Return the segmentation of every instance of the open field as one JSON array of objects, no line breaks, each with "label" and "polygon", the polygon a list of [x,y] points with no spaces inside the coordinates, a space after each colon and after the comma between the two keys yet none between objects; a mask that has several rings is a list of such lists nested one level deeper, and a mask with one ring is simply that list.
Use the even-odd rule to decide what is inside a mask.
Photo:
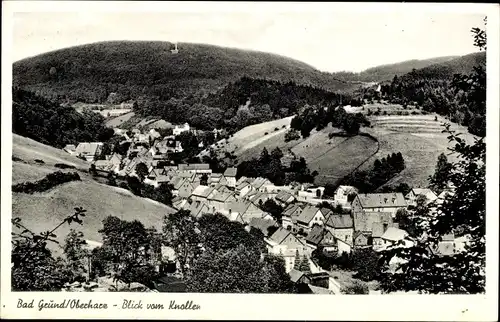
[{"label": "open field", "polygon": [[[152,200],[135,196],[130,191],[120,188],[101,184],[93,180],[87,172],[89,165],[85,162],[63,151],[17,135],[13,134],[13,155],[25,161],[13,161],[13,184],[21,182],[37,180],[54,171],[78,171],[82,181],[65,183],[46,192],[32,194],[12,193],[12,216],[21,218],[24,225],[39,232],[54,228],[64,217],[74,212],[74,207],[80,206],[87,210],[87,215],[84,219],[84,225],[63,225],[57,232],[59,242],[63,242],[64,238],[71,228],[82,231],[85,235],[85,239],[101,241],[101,237],[98,231],[102,226],[102,220],[108,216],[113,215],[126,220],[138,219],[147,227],[154,226],[161,227],[162,217],[176,211],[172,208]],[[75,165],[78,170],[66,169],[62,170],[54,167],[55,162]],[[44,164],[35,163],[34,159],[44,160]],[[56,252],[61,250],[57,247],[53,248]]]},{"label": "open field", "polygon": [[13,156],[17,157],[33,165],[35,159],[40,159],[45,162],[44,166],[52,166],[57,163],[63,163],[75,166],[78,170],[87,171],[89,168],[89,164],[83,160],[69,154],[61,149],[42,144],[34,140],[14,134],[13,135],[13,150],[12,152]]},{"label": "open field", "polygon": [[[366,131],[379,139],[380,147],[379,152],[368,161],[361,169],[368,169],[373,166],[374,159],[385,157],[388,153],[401,152],[405,160],[406,168],[388,183],[389,185],[404,182],[415,187],[423,187],[428,185],[428,177],[434,173],[436,163],[439,155],[443,152],[448,155],[448,160],[453,160],[454,156],[449,154],[448,147],[450,146],[447,138],[448,134],[440,132],[445,128],[441,124],[447,121],[442,116],[437,116],[437,122],[434,115],[421,115],[417,116],[381,116],[370,119],[374,127],[366,130]],[[469,143],[473,143],[475,137],[468,133],[466,128],[456,124],[452,124],[451,129],[461,133],[463,138]]]},{"label": "open field", "polygon": [[119,127],[120,125],[128,120],[136,114],[133,112],[129,112],[131,113],[124,114],[117,117],[113,118],[106,122],[106,126],[111,127]]},{"label": "open field", "polygon": [[[21,218],[24,225],[38,232],[49,230],[53,228],[68,215],[74,213],[74,207],[80,206],[87,210],[83,225],[62,225],[56,234],[58,242],[63,243],[65,237],[71,228],[82,231],[86,239],[102,242],[102,238],[98,231],[102,226],[102,220],[111,215],[116,216],[124,220],[139,220],[147,227],[153,226],[157,228],[161,227],[163,216],[176,211],[172,208],[148,199],[135,196],[127,190],[109,186],[90,181],[72,182],[61,185],[47,192],[34,194],[12,193],[12,216]],[[53,249],[58,251],[57,246]]]}]

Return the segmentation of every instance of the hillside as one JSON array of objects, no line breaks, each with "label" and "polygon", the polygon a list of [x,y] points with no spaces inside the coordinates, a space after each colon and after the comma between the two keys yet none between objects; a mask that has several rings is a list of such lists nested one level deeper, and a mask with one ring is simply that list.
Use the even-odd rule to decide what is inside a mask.
[{"label": "hillside", "polygon": [[[157,227],[161,225],[163,216],[175,212],[173,208],[148,199],[137,197],[127,190],[101,184],[93,180],[86,172],[88,164],[60,150],[14,134],[13,139],[13,155],[23,161],[13,161],[13,184],[25,181],[34,181],[42,178],[47,174],[59,170],[54,167],[54,163],[63,163],[76,166],[82,180],[63,184],[46,192],[32,194],[12,193],[12,216],[21,218],[24,224],[34,230],[40,232],[53,228],[66,216],[72,213],[77,205],[87,210],[83,226],[75,225],[70,226],[64,225],[57,231],[58,241],[63,242],[64,238],[71,228],[82,231],[88,240],[101,241],[101,237],[98,231],[102,226],[102,220],[108,216],[113,215],[125,220],[139,219],[147,227],[153,226]],[[35,163],[34,159],[44,160],[44,164]],[[58,246],[52,245],[55,252],[61,252]]]},{"label": "hillside", "polygon": [[67,99],[89,103],[105,102],[111,92],[117,93],[117,101],[136,99],[140,96],[159,96],[164,99],[171,97],[182,97],[201,91],[212,91],[230,82],[245,76],[308,84],[333,90],[345,88],[350,85],[334,79],[331,74],[323,73],[304,63],[285,57],[273,54],[201,44],[185,43],[178,43],[179,54],[171,54],[172,43],[159,41],[108,41],[62,49],[17,61],[13,66],[13,85],[39,92],[43,96],[63,101]]},{"label": "hillside", "polygon": [[474,53],[462,56],[448,56],[419,60],[412,60],[391,64],[377,66],[365,70],[359,73],[343,72],[334,73],[335,77],[348,81],[375,82],[380,82],[391,81],[395,75],[399,77],[409,73],[414,69],[431,78],[448,78],[457,73],[467,74],[471,72],[474,66],[486,62],[486,56],[484,52]]}]

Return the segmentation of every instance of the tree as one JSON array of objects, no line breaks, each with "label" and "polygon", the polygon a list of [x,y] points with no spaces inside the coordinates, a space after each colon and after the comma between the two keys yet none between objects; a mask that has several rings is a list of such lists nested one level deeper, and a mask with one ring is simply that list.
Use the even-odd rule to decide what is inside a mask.
[{"label": "tree", "polygon": [[283,207],[275,202],[273,199],[267,199],[260,207],[263,211],[268,212],[277,222],[281,222],[282,213],[283,211]]},{"label": "tree", "polygon": [[309,273],[311,272],[310,267],[309,260],[304,254],[299,261],[298,270],[305,273]]},{"label": "tree", "polygon": [[[388,249],[382,253],[383,259],[383,278],[381,286],[387,292],[400,290],[431,294],[455,293],[476,294],[485,292],[485,203],[486,145],[483,137],[477,138],[473,144],[468,144],[450,129],[450,125],[446,124],[445,130],[449,135],[449,139],[453,144],[449,149],[457,156],[457,161],[452,162],[449,177],[449,181],[454,188],[452,193],[446,195],[440,203],[429,208],[416,215],[417,224],[423,232],[416,239],[413,247]],[[464,251],[448,256],[442,256],[434,251],[441,240],[442,236],[450,233],[463,237],[467,240]],[[395,257],[401,260],[397,266],[391,268],[388,262]],[[477,97],[475,102],[485,102],[485,97]],[[470,81],[469,87],[481,85]],[[477,93],[486,93],[477,88]],[[476,39],[481,36],[476,32]]]},{"label": "tree", "polygon": [[438,194],[448,187],[449,182],[451,174],[452,165],[447,159],[446,155],[442,152],[438,157],[437,165],[436,166],[435,172],[429,179],[429,183],[430,181],[429,187],[438,193]]},{"label": "tree", "polygon": [[345,294],[369,294],[369,290],[367,285],[359,281],[354,281],[353,283],[342,288],[342,293]]},{"label": "tree", "polygon": [[141,162],[136,165],[135,170],[136,174],[137,174],[142,182],[149,173],[148,168],[146,164],[142,162]]},{"label": "tree", "polygon": [[205,173],[201,176],[200,181],[200,185],[208,185],[208,175]]},{"label": "tree", "polygon": [[83,238],[83,232],[78,232],[73,229],[71,229],[69,234],[65,237],[65,243],[63,247],[63,251],[66,258],[68,271],[72,274],[71,280],[76,280],[83,281],[83,274],[88,273],[86,264],[86,260],[90,253],[84,247],[87,243]]},{"label": "tree", "polygon": [[356,272],[355,277],[365,281],[370,281],[378,277],[379,267],[379,257],[377,253],[371,248],[365,249],[360,249],[354,252],[351,258],[352,263],[352,267]]},{"label": "tree", "polygon": [[20,218],[14,217],[11,221],[13,225],[11,259],[12,264],[11,269],[11,286],[13,291],[60,291],[64,284],[69,281],[69,276],[63,261],[59,259],[54,259],[51,252],[47,247],[47,242],[59,243],[56,239],[55,231],[64,224],[83,223],[82,217],[84,217],[86,210],[80,207],[75,207],[75,213],[66,217],[53,229],[39,234],[34,232],[22,224]]},{"label": "tree", "polygon": [[214,252],[210,250],[204,253],[195,263],[186,280],[187,290],[192,292],[211,293],[279,293],[290,292],[293,288],[289,278],[285,271],[284,260],[280,258],[270,257],[266,257],[262,260],[259,254],[247,249],[243,245],[239,245],[235,248]]},{"label": "tree", "polygon": [[200,232],[195,218],[191,216],[189,211],[181,210],[177,212],[164,217],[162,239],[164,245],[171,247],[175,250],[180,266],[180,272],[184,277],[194,260],[202,253],[201,246]]},{"label": "tree", "polygon": [[103,228],[98,231],[102,236],[103,244],[101,248],[105,255],[104,257],[109,262],[108,266],[112,268],[111,272],[115,281],[120,281],[129,285],[133,282],[148,283],[154,279],[154,268],[150,262],[151,256],[152,242],[151,235],[141,222],[137,220],[131,221],[126,221],[114,216],[109,216],[103,220]]}]

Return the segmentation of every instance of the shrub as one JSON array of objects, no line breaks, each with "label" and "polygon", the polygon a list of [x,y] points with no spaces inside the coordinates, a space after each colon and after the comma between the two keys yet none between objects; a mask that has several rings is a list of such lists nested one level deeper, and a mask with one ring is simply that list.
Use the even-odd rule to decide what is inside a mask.
[{"label": "shrub", "polygon": [[280,128],[276,127],[275,126],[274,131],[278,131],[279,129]]},{"label": "shrub", "polygon": [[416,115],[419,114],[415,111],[411,112],[412,115]]},{"label": "shrub", "polygon": [[20,158],[16,156],[12,155],[12,161],[22,162],[25,161]]},{"label": "shrub", "polygon": [[41,164],[45,164],[45,162],[43,160],[39,159],[38,159],[33,160],[37,163]]},{"label": "shrub", "polygon": [[286,125],[283,125],[282,128],[286,128]]},{"label": "shrub", "polygon": [[124,182],[120,182],[119,187],[121,188],[129,190],[128,189],[128,185]]},{"label": "shrub", "polygon": [[369,292],[367,285],[362,283],[358,281],[354,281],[353,284],[350,285],[343,288],[342,289],[342,293],[345,294],[368,294]]},{"label": "shrub", "polygon": [[19,192],[31,194],[35,192],[42,192],[50,189],[56,186],[67,182],[74,181],[79,181],[80,177],[77,172],[69,173],[64,173],[60,171],[48,174],[45,178],[34,182],[25,182],[17,184],[12,186],[12,192]]},{"label": "shrub", "polygon": [[268,135],[268,132],[265,132],[264,135]]},{"label": "shrub", "polygon": [[76,169],[76,167],[72,165],[69,165],[61,163],[56,163],[54,166],[58,168],[65,169]]}]

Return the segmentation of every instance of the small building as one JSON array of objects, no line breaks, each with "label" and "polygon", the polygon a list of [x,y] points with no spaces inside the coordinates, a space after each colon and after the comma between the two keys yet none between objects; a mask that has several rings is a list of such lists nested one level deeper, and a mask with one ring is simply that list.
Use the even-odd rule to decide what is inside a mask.
[{"label": "small building", "polygon": [[214,186],[219,184],[224,185],[228,184],[227,183],[227,181],[224,175],[220,173],[211,173],[208,179],[208,183],[210,186]]},{"label": "small building", "polygon": [[323,248],[324,252],[331,252],[338,253],[338,247],[337,242],[335,236],[331,232],[331,231],[321,226],[314,226],[311,231],[306,238],[306,245],[309,246],[313,251],[319,247]]},{"label": "small building", "polygon": [[173,129],[173,135],[175,136],[179,135],[184,132],[190,131],[190,125],[187,123],[182,124],[184,125],[175,125]]},{"label": "small building", "polygon": [[406,201],[401,193],[373,193],[369,194],[357,194],[352,203],[352,209],[353,213],[366,212],[387,212],[391,213],[392,217],[395,217],[396,213],[399,209],[406,209],[407,205]]},{"label": "small building", "polygon": [[82,158],[88,162],[91,162],[95,160],[100,154],[102,149],[103,143],[99,142],[95,142],[89,143],[85,142],[83,143],[79,143],[76,149],[74,154],[81,158]]},{"label": "small building", "polygon": [[314,225],[318,225],[322,226],[325,221],[325,217],[323,212],[318,208],[314,206],[308,205],[304,207],[304,208],[297,218],[296,228],[298,233],[307,235],[311,229]]},{"label": "small building", "polygon": [[263,186],[268,185],[272,183],[267,179],[259,177],[257,178],[256,178],[251,182],[250,183],[253,188],[254,189],[261,192],[265,192],[265,187]]},{"label": "small building", "polygon": [[299,204],[291,204],[283,211],[282,216],[282,227],[290,231],[296,231],[297,218],[298,218],[300,214],[303,210],[302,206]]},{"label": "small building", "polygon": [[280,227],[273,235],[267,238],[264,238],[269,255],[270,254],[281,256],[285,259],[286,267],[286,271],[289,272],[293,269],[294,263],[294,259],[297,252],[298,252],[300,256],[307,255],[309,254],[307,247],[304,243],[289,231]]},{"label": "small building", "polygon": [[243,197],[249,193],[253,189],[251,184],[247,181],[244,181],[240,183],[238,185],[238,182],[235,190],[239,197]]},{"label": "small building", "polygon": [[430,189],[426,188],[420,189],[422,188],[414,188],[405,196],[406,202],[407,200],[408,205],[415,206],[416,206],[416,201],[418,196],[423,195],[426,199],[426,204],[433,202],[438,199],[438,196]]},{"label": "small building", "polygon": [[236,186],[236,182],[237,168],[233,167],[230,167],[225,170],[224,174],[223,174],[227,182],[227,186],[235,188]]},{"label": "small building", "polygon": [[76,153],[76,146],[72,144],[68,144],[70,145],[67,145],[62,149],[66,152],[72,155]]},{"label": "small building", "polygon": [[286,206],[293,202],[296,198],[290,193],[286,191],[279,191],[275,198],[275,201],[280,205],[285,207]]},{"label": "small building", "polygon": [[205,214],[211,214],[210,206],[205,202],[203,201],[195,200],[191,202],[187,202],[183,205],[182,209],[189,211],[190,211],[190,213],[193,217],[198,218]]},{"label": "small building", "polygon": [[354,225],[353,219],[350,214],[332,214],[328,216],[328,217],[325,223],[326,228],[337,238],[350,245],[353,245]]},{"label": "small building", "polygon": [[254,228],[259,230],[263,233],[265,237],[268,237],[269,228],[273,227],[277,227],[277,224],[275,220],[271,219],[261,218],[256,218],[256,217],[251,219],[248,225],[248,227]]},{"label": "small building", "polygon": [[210,168],[209,164],[203,163],[199,163],[201,164],[179,164],[178,166],[178,170],[181,171],[188,171],[194,173],[202,173],[211,174],[212,170]]},{"label": "small building", "polygon": [[334,196],[334,200],[335,202],[343,207],[347,207],[349,204],[349,195],[358,193],[356,188],[352,186],[340,185],[336,190]]},{"label": "small building", "polygon": [[193,200],[203,201],[207,202],[210,197],[217,193],[217,190],[213,187],[201,185],[198,185],[193,191],[191,194],[190,198]]},{"label": "small building", "polygon": [[224,192],[216,191],[218,192],[214,194],[207,199],[209,205],[214,213],[223,211],[225,209],[229,209],[232,203],[237,201],[236,197],[231,193],[229,192]]},{"label": "small building", "polygon": [[384,250],[391,247],[404,247],[404,248],[413,246],[413,241],[410,240],[408,233],[404,230],[397,228],[393,227],[389,227],[383,234],[381,237],[382,243],[381,245],[377,245],[376,249],[373,250],[379,251]]}]

